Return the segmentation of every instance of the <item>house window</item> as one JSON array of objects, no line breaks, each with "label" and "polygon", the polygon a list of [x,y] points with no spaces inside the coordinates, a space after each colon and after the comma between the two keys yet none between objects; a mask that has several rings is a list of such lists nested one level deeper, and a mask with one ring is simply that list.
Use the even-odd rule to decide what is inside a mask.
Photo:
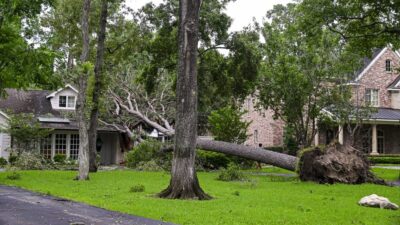
[{"label": "house window", "polygon": [[51,159],[52,153],[52,135],[49,135],[41,140],[41,145],[40,152],[43,157],[47,159]]},{"label": "house window", "polygon": [[59,107],[62,108],[75,108],[75,98],[76,100],[75,96],[59,96]]},{"label": "house window", "polygon": [[368,105],[373,106],[378,106],[379,104],[378,98],[379,94],[378,96],[379,91],[376,89],[366,89],[365,96],[365,100]]},{"label": "house window", "polygon": [[61,108],[65,108],[66,107],[67,97],[68,96],[59,96],[59,107]]},{"label": "house window", "polygon": [[254,143],[257,144],[258,142],[258,130],[254,130]]},{"label": "house window", "polygon": [[386,60],[385,66],[385,70],[389,72],[393,71],[392,70],[391,65],[391,60]]},{"label": "house window", "polygon": [[59,154],[64,155],[66,155],[67,143],[67,135],[65,134],[55,134],[55,155]]},{"label": "house window", "polygon": [[377,133],[377,147],[378,153],[383,154],[384,152],[384,132],[382,130],[378,130]]},{"label": "house window", "polygon": [[79,147],[79,134],[71,134],[70,137],[70,159],[76,160],[78,159]]}]

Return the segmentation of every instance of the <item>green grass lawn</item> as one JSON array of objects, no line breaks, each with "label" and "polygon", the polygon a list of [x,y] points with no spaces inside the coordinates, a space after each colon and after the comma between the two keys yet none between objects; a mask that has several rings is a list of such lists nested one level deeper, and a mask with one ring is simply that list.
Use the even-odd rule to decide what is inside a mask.
[{"label": "green grass lawn", "polygon": [[[67,171],[20,171],[21,179],[17,180],[10,180],[6,178],[8,172],[0,173],[0,183],[17,186],[43,193],[83,202],[104,208],[179,224],[205,224],[209,225],[224,224],[302,224],[309,225],[316,224],[320,225],[339,224],[373,224],[382,225],[387,224],[398,225],[400,221],[400,211],[395,211],[363,207],[357,205],[358,200],[362,197],[373,193],[387,197],[392,201],[398,204],[400,203],[400,189],[395,187],[378,186],[370,184],[358,185],[322,185],[294,180],[275,180],[265,176],[252,176],[249,182],[224,182],[216,180],[218,173],[199,172],[200,182],[205,191],[215,198],[209,201],[189,201],[160,199],[152,196],[167,186],[170,177],[168,173],[158,172],[112,171],[105,171],[91,174],[90,181],[72,181],[77,172]],[[145,185],[145,192],[133,193],[129,192],[130,187],[139,184]],[[391,178],[399,170],[382,173]]]}]

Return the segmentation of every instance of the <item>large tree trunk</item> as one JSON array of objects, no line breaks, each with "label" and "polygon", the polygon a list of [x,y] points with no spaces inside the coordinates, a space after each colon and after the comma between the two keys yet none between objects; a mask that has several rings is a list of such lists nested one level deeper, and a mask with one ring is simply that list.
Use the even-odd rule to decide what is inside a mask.
[{"label": "large tree trunk", "polygon": [[297,157],[285,154],[275,152],[256,147],[242,145],[219,141],[206,140],[202,139],[197,139],[197,148],[204,150],[212,151],[225,154],[237,156],[248,159],[272,165],[289,170],[295,171],[297,162]]},{"label": "large tree trunk", "polygon": [[159,194],[160,197],[178,199],[210,199],[211,197],[204,193],[199,184],[195,168],[195,155],[197,132],[197,64],[196,60],[197,56],[199,12],[201,0],[180,0],[179,15],[180,20],[179,25],[179,61],[177,85],[177,107],[175,137],[175,145],[172,164],[171,178],[169,186]]},{"label": "large tree trunk", "polygon": [[87,123],[85,115],[86,102],[86,98],[87,80],[90,68],[87,69],[87,65],[83,65],[88,60],[89,56],[89,24],[90,0],[84,0],[82,14],[82,31],[83,45],[81,57],[80,59],[83,66],[86,67],[83,72],[78,79],[78,86],[79,92],[77,102],[77,116],[79,127],[79,154],[78,158],[79,164],[79,171],[78,175],[75,179],[81,180],[85,180],[89,179],[89,161],[88,136]]},{"label": "large tree trunk", "polygon": [[103,78],[102,77],[102,71],[104,56],[104,47],[105,43],[106,29],[108,9],[108,0],[102,0],[101,12],[99,26],[98,38],[97,45],[97,49],[96,62],[94,70],[95,80],[94,88],[92,98],[92,107],[90,115],[90,122],[88,134],[89,138],[89,168],[90,172],[97,172],[97,168],[98,166],[96,160],[97,153],[96,148],[97,132],[98,124],[99,104],[99,100],[101,95]]}]

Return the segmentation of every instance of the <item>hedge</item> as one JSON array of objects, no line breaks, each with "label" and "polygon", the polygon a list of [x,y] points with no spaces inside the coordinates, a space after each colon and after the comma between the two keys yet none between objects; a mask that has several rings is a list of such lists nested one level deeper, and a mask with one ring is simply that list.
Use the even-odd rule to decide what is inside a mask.
[{"label": "hedge", "polygon": [[396,156],[388,156],[382,155],[384,156],[370,156],[368,157],[371,163],[374,164],[400,164],[400,155]]}]

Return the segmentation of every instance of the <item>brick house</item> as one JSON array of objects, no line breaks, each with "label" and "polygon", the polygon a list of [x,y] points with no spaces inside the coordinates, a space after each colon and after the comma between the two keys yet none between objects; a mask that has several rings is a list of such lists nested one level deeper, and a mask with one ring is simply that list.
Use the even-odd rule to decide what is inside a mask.
[{"label": "brick house", "polygon": [[283,140],[284,122],[278,119],[274,119],[272,110],[258,109],[256,107],[256,103],[257,99],[249,95],[245,100],[242,108],[246,113],[242,116],[242,120],[247,122],[252,121],[252,122],[249,126],[247,133],[249,137],[245,144],[246,145],[258,147],[264,147],[283,146]]},{"label": "brick house", "polygon": [[368,118],[363,119],[362,125],[354,136],[353,142],[350,138],[349,130],[342,127],[331,129],[320,128],[315,138],[315,145],[328,143],[337,136],[340,143],[351,144],[367,153],[376,155],[379,154],[400,154],[400,74],[398,70],[400,67],[400,53],[388,47],[375,51],[371,58],[364,59],[364,65],[357,73],[355,79],[349,83],[352,91],[352,104],[360,106],[364,106],[368,105],[374,107],[375,109]]}]

